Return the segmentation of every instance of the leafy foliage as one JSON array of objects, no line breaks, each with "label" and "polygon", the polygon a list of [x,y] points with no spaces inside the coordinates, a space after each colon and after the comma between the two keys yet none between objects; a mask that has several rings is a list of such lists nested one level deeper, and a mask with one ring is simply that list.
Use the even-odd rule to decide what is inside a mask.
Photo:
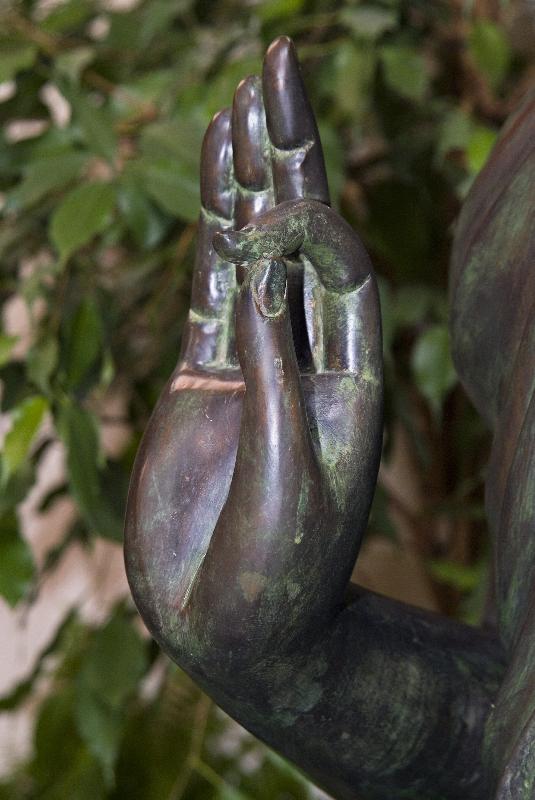
[{"label": "leafy foliage", "polygon": [[16,516],[12,510],[0,518],[0,522],[2,534],[0,541],[0,554],[2,561],[2,569],[0,573],[0,591],[2,595],[9,604],[14,606],[26,595],[30,588],[34,572],[33,560],[28,546],[18,533]]},{"label": "leafy foliage", "polygon": [[[8,325],[0,338],[2,409],[11,420],[1,458],[0,535],[0,592],[9,604],[33,601],[40,576],[18,527],[17,507],[34,483],[34,473],[50,444],[61,439],[67,453],[68,491],[78,507],[79,519],[66,542],[44,562],[49,569],[75,540],[91,547],[97,536],[120,541],[126,487],[136,446],[155,401],[176,360],[189,291],[198,205],[198,162],[203,131],[212,113],[229,104],[237,81],[259,67],[263,51],[273,37],[284,32],[295,37],[321,130],[335,203],[364,237],[381,279],[387,381],[386,460],[400,427],[405,430],[426,504],[417,515],[403,508],[417,530],[425,523],[427,535],[417,540],[443,611],[475,616],[466,601],[480,593],[485,557],[480,516],[486,438],[456,380],[448,349],[446,288],[451,229],[461,201],[492,147],[498,129],[528,81],[528,67],[504,24],[505,12],[487,11],[492,4],[406,0],[270,0],[264,3],[143,0],[126,4],[80,0],[52,3],[23,0],[2,5],[0,32],[0,251],[4,310],[14,297],[23,303],[32,335],[24,348]],[[311,790],[298,774],[247,736],[228,746],[236,730],[190,682],[138,635],[135,617],[121,607],[96,631],[70,616],[30,677],[1,702],[5,710],[18,707],[45,673],[53,685],[39,712],[32,758],[0,790],[0,798],[80,799],[306,798]],[[105,454],[101,445],[106,391],[118,385],[126,388],[131,444],[119,455]],[[393,499],[382,485],[371,517],[371,534],[396,536],[391,514]],[[451,523],[449,539],[438,532],[445,517]],[[146,688],[153,674],[159,674],[156,691]]]}]

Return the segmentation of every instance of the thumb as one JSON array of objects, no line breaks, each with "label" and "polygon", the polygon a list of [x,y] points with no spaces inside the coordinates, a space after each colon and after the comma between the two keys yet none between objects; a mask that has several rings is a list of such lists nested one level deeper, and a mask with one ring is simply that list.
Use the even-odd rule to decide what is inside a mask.
[{"label": "thumb", "polygon": [[285,263],[279,259],[262,259],[249,266],[238,296],[236,312],[236,336],[238,355],[249,397],[262,398],[262,405],[267,408],[278,402],[276,398],[282,394],[293,403],[301,405],[301,389],[299,372],[294,349],[287,299],[287,279]]},{"label": "thumb", "polygon": [[[233,492],[242,480],[249,501],[251,497],[251,475],[253,470],[262,479],[258,482],[264,493],[266,486],[279,487],[282,497],[288,494],[290,478],[296,472],[300,481],[303,474],[314,475],[314,480],[319,482],[318,467],[310,434],[298,365],[293,342],[287,299],[286,267],[282,260],[266,259],[252,264],[240,290],[236,312],[236,337],[238,353],[246,388]],[[287,497],[289,510],[293,508],[293,501]]]}]

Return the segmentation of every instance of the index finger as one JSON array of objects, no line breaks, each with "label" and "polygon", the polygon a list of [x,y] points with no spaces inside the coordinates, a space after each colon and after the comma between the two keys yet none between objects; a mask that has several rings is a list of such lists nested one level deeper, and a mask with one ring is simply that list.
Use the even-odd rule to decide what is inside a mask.
[{"label": "index finger", "polygon": [[222,260],[213,248],[212,240],[215,234],[232,227],[234,223],[234,203],[231,113],[228,108],[214,116],[208,128],[203,141],[201,160],[201,211],[199,221],[196,259],[193,277],[190,311],[183,335],[182,350],[182,361],[192,367],[219,367],[231,365],[234,361],[232,323],[236,283],[234,266]]},{"label": "index finger", "polygon": [[263,69],[263,90],[268,130],[272,146],[272,164],[276,202],[302,198],[320,201],[329,205],[329,193],[322,148],[315,118],[304,86],[294,45],[288,37],[282,35],[272,43],[266,53]]}]

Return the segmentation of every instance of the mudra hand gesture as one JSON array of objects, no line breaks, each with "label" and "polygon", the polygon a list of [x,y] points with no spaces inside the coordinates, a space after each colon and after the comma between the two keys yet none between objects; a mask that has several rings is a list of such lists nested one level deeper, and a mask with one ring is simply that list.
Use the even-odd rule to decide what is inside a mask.
[{"label": "mudra hand gesture", "polygon": [[[213,117],[202,148],[199,238],[191,304],[180,360],[160,399],[140,448],[132,481],[126,525],[127,572],[138,607],[155,638],[226,710],[299,764],[338,797],[391,798],[404,774],[409,788],[415,762],[429,760],[428,781],[435,791],[437,771],[447,773],[447,798],[485,797],[477,762],[466,778],[466,759],[476,746],[477,726],[451,751],[438,744],[459,721],[443,721],[455,692],[470,696],[470,713],[475,721],[487,713],[495,674],[483,665],[478,652],[495,652],[482,635],[474,647],[464,628],[447,628],[448,648],[441,648],[442,628],[433,620],[383,598],[357,591],[348,595],[349,579],[366,524],[378,470],[382,430],[382,372],[380,316],[377,289],[371,263],[358,236],[330,206],[320,140],[291,41],[283,37],[270,45],[261,79],[252,76],[239,83],[232,108]],[[425,779],[418,777],[416,789],[427,798]],[[394,698],[405,691],[408,710]]]}]

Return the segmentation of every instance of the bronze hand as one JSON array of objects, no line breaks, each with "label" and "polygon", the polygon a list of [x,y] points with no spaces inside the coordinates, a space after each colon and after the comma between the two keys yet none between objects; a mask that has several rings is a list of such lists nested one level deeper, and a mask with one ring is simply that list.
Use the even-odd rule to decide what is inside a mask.
[{"label": "bronze hand", "polygon": [[238,85],[232,111],[221,112],[210,124],[203,147],[201,181],[202,208],[192,302],[181,358],[157,405],[138,454],[130,492],[126,528],[126,561],[131,588],[143,618],[162,647],[224,708],[264,740],[287,755],[338,798],[486,800],[489,789],[481,761],[483,727],[501,675],[501,650],[492,637],[349,586],[349,577],[367,521],[381,451],[382,379],[380,318],[376,285],[370,261],[356,233],[330,208],[319,137],[290,40],[281,37],[267,51],[262,82],[250,77]]}]

